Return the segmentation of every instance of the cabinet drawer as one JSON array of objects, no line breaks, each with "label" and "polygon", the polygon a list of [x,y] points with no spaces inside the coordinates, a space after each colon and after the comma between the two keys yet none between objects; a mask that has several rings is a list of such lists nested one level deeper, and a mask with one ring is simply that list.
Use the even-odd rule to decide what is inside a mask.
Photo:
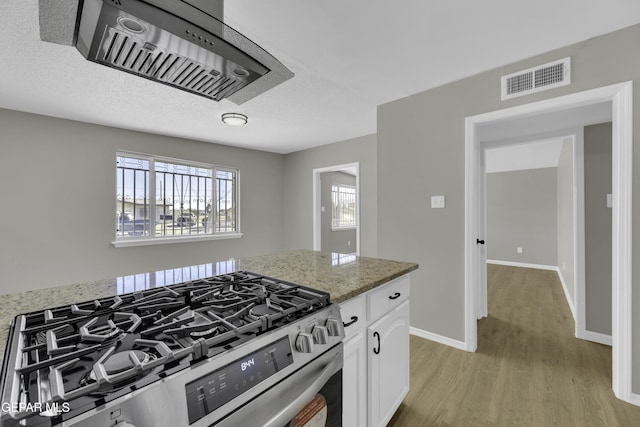
[{"label": "cabinet drawer", "polygon": [[345,325],[345,339],[351,337],[356,332],[363,329],[366,327],[365,308],[366,299],[365,299],[364,295],[359,295],[340,304],[341,314],[342,320]]},{"label": "cabinet drawer", "polygon": [[370,322],[376,320],[408,299],[410,288],[410,279],[408,274],[370,291],[367,295],[368,316],[367,320]]}]

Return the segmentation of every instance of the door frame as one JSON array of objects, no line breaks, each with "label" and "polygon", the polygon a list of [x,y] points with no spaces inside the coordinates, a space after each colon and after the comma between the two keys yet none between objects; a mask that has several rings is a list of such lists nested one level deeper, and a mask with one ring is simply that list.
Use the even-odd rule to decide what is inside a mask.
[{"label": "door frame", "polygon": [[477,126],[542,113],[547,113],[610,101],[612,110],[613,201],[612,220],[612,316],[612,379],[614,392],[619,399],[632,403],[632,305],[631,295],[632,281],[631,233],[632,229],[632,167],[633,125],[632,104],[633,92],[632,81],[612,85],[468,117],[465,121],[465,347],[469,352],[477,349],[477,317],[483,313],[481,285],[486,288],[486,278],[480,275],[482,264],[486,264],[485,250],[476,246],[476,238],[483,236],[486,225],[484,206],[484,184],[481,141],[477,137]]},{"label": "door frame", "polygon": [[321,185],[320,174],[328,172],[338,172],[355,168],[356,174],[356,241],[356,255],[360,256],[360,226],[361,222],[360,213],[360,181],[359,162],[331,166],[313,169],[313,189],[312,193],[313,201],[313,250],[317,251],[321,251],[321,236],[322,232],[321,219]]}]

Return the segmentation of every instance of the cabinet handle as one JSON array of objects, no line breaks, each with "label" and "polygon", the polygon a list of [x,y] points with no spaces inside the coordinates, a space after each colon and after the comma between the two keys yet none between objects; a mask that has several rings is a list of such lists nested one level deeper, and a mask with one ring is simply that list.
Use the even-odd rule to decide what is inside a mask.
[{"label": "cabinet handle", "polygon": [[352,325],[358,321],[358,317],[356,316],[352,316],[350,321],[346,323],[343,323],[344,328],[345,327],[348,327]]},{"label": "cabinet handle", "polygon": [[373,333],[373,336],[376,337],[378,342],[377,349],[375,348],[374,347],[373,351],[376,355],[380,353],[380,336],[378,332],[377,331]]},{"label": "cabinet handle", "polygon": [[394,300],[400,297],[402,295],[398,292],[397,291],[394,295],[390,296],[389,297],[390,300]]}]

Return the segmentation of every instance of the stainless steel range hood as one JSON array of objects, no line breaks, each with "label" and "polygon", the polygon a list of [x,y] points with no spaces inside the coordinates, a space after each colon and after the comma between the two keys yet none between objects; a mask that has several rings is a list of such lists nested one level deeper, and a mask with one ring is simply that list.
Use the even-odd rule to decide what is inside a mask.
[{"label": "stainless steel range hood", "polygon": [[224,99],[240,104],[293,77],[293,73],[272,56],[254,43],[222,22],[222,1],[195,0],[84,0],[79,16],[76,35],[76,47],[88,60],[142,77],[217,101]]}]

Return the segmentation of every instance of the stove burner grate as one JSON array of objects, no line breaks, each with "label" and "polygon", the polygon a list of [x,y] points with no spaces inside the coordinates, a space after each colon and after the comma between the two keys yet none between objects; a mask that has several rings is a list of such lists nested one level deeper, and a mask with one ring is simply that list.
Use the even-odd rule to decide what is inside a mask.
[{"label": "stove burner grate", "polygon": [[[17,316],[12,327],[10,343],[7,352],[16,363],[4,375],[15,384],[5,384],[5,389],[18,395],[2,395],[10,401],[37,403],[69,402],[80,413],[161,378],[165,375],[184,369],[197,360],[215,356],[271,330],[281,327],[329,305],[329,294],[248,272],[236,272],[228,274],[54,308]],[[33,413],[23,412],[11,416],[28,419]]]}]

